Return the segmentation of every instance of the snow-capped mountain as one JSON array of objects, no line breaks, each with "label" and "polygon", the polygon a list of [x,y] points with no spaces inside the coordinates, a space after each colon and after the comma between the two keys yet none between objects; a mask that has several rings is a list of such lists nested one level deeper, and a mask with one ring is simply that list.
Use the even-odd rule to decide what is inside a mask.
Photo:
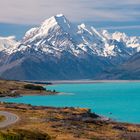
[{"label": "snow-capped mountain", "polygon": [[16,41],[14,36],[10,36],[8,37],[0,37],[0,66],[1,66],[8,63],[8,57],[14,53],[15,51],[16,53],[19,44],[20,43]]},{"label": "snow-capped mountain", "polygon": [[126,47],[131,48],[133,48],[136,49],[139,53],[140,49],[140,37],[134,36],[131,37],[126,35],[125,33],[117,32],[115,32],[111,34],[106,30],[104,30],[101,32],[102,34],[106,39],[110,39],[115,40],[119,42],[124,42],[126,46]]},{"label": "snow-capped mountain", "polygon": [[119,56],[122,52],[122,57],[129,55],[131,55],[140,50],[140,37],[129,37],[127,36],[123,33],[116,32],[112,34],[110,34],[106,31],[98,32],[95,28],[82,24],[77,26],[72,24],[66,19],[64,15],[57,15],[55,16],[50,18],[43,22],[41,26],[39,27],[33,28],[26,33],[24,38],[23,39],[22,43],[26,45],[34,46],[35,50],[41,49],[43,52],[48,53],[57,53],[59,54],[65,50],[70,52],[72,54],[80,57],[87,54],[100,56],[105,57],[114,57]]},{"label": "snow-capped mountain", "polygon": [[60,14],[50,18],[46,20],[39,26],[31,29],[27,31],[25,35],[21,41],[17,42],[12,38],[0,39],[0,53],[4,53],[7,55],[4,57],[5,63],[1,63],[0,72],[1,76],[8,78],[9,76],[13,79],[37,79],[41,80],[52,79],[71,79],[92,78],[98,73],[122,63],[131,57],[131,56],[140,51],[140,37],[128,37],[125,33],[116,32],[112,34],[105,30],[101,31],[98,31],[93,27],[83,24],[78,25],[72,24],[64,15]]},{"label": "snow-capped mountain", "polygon": [[14,36],[10,36],[8,37],[0,37],[0,52],[5,52],[7,54],[12,54],[14,50],[16,50],[18,45],[20,44],[16,41]]}]

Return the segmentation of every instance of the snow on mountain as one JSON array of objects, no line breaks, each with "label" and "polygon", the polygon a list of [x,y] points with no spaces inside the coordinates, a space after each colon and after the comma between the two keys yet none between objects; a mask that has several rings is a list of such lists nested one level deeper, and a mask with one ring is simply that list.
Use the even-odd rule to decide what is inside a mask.
[{"label": "snow on mountain", "polygon": [[56,79],[87,79],[92,77],[95,78],[96,74],[105,71],[106,69],[114,67],[123,63],[128,60],[131,56],[140,51],[140,37],[130,37],[123,33],[118,32],[110,33],[106,30],[99,31],[94,28],[83,23],[79,25],[72,24],[64,15],[60,14],[47,19],[40,26],[32,28],[28,31],[20,42],[16,42],[13,37],[4,38],[0,38],[0,74],[2,77],[14,79],[28,79],[32,80],[39,79],[37,80]]},{"label": "snow on mountain", "polygon": [[95,55],[103,57],[116,57],[120,56],[123,57],[123,52],[125,57],[133,54],[138,51],[140,51],[140,38],[138,37],[129,37],[123,33],[117,32],[116,32],[112,34],[108,33],[108,31],[104,30],[100,32],[101,31],[97,31],[95,28],[82,24],[77,26],[68,21],[64,15],[60,14],[59,14],[48,19],[43,22],[40,27],[33,28],[26,32],[26,33],[22,41],[22,44],[31,46],[35,48],[36,50],[40,50],[45,53],[50,54],[61,55],[62,52],[66,51],[72,54],[73,55],[80,57],[84,57],[86,55]]},{"label": "snow on mountain", "polygon": [[107,39],[110,39],[115,40],[119,42],[123,42],[126,46],[127,48],[125,49],[130,48],[132,48],[137,50],[138,53],[140,50],[140,37],[138,36],[134,36],[130,37],[132,36],[127,36],[125,33],[117,32],[112,33],[112,34],[107,31],[108,30],[104,30],[101,32],[103,36]]},{"label": "snow on mountain", "polygon": [[[65,17],[64,15],[60,14],[55,16],[54,16],[46,20],[42,23],[40,27],[33,28],[26,32],[25,37],[24,36],[23,40],[25,43],[29,41],[31,42],[32,41],[36,39],[44,38],[50,35],[48,34],[51,34],[51,32],[58,31],[60,30],[60,27],[62,31],[63,29],[63,32],[69,33],[73,33],[73,28],[72,30],[71,24]],[[56,33],[57,35],[57,32]]]},{"label": "snow on mountain", "polygon": [[[30,30],[26,33],[22,43],[25,44],[31,45],[31,47],[34,43],[34,47],[37,48],[42,49],[43,52],[49,53],[53,53],[54,51],[58,51],[59,54],[65,50],[68,51],[76,56],[82,55],[86,52],[91,53],[96,53],[94,47],[98,43],[100,42],[100,37],[97,32],[94,32],[95,28],[94,31],[91,27],[89,28],[88,28],[83,24],[77,26],[73,25],[66,19],[64,15],[57,15],[55,16],[50,18],[43,22],[41,26]],[[96,39],[95,37],[96,35]]]},{"label": "snow on mountain", "polygon": [[56,56],[56,57],[60,57],[63,52],[65,51],[70,53],[75,56],[80,57],[84,57],[87,55],[94,55],[98,56],[111,58],[114,57],[120,57],[133,55],[135,53],[140,51],[140,37],[130,37],[128,36],[124,33],[118,32],[110,33],[106,30],[98,31],[93,27],[84,24],[84,23],[77,26],[77,25],[71,23],[63,14],[60,14],[47,19],[38,27],[33,28],[26,32],[26,33],[21,42],[16,42],[14,37],[10,37],[4,38],[0,37],[0,51],[4,51],[8,54],[17,53],[15,52],[21,51],[23,52],[30,49],[30,48],[36,50],[34,51],[39,51],[46,54],[50,54]]},{"label": "snow on mountain", "polygon": [[10,53],[11,55],[16,48],[17,50],[17,46],[20,44],[15,40],[15,37],[14,36],[10,36],[8,37],[0,37],[0,52],[5,52],[5,53],[10,55]]}]

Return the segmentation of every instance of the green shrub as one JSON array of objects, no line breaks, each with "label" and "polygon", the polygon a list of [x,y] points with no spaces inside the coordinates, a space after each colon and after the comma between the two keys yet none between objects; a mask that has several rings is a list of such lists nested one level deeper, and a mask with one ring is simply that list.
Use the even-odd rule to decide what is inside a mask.
[{"label": "green shrub", "polygon": [[24,85],[25,90],[26,89],[35,90],[47,90],[43,87],[38,85],[26,84],[28,85]]}]

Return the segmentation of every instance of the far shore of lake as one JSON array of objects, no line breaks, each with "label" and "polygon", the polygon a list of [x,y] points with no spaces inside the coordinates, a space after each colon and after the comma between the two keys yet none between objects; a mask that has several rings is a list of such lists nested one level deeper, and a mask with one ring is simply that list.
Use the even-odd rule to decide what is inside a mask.
[{"label": "far shore of lake", "polygon": [[98,83],[121,83],[136,82],[140,82],[140,80],[94,80],[86,79],[83,79],[79,80],[47,80],[49,81],[41,80],[25,80],[25,82],[28,82],[41,84],[44,85],[42,84],[46,85],[45,84],[49,85],[56,84],[83,84]]}]

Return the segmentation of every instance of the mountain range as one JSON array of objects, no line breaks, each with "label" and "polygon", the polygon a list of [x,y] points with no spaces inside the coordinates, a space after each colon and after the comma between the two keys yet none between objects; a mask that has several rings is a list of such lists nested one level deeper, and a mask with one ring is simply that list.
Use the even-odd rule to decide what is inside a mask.
[{"label": "mountain range", "polygon": [[0,76],[7,79],[24,80],[53,80],[86,79],[140,79],[140,36],[128,36],[124,33],[118,32],[110,33],[106,30],[97,30],[93,27],[83,24],[78,25],[72,24],[64,15],[60,14],[50,18],[46,20],[39,26],[33,28],[26,32],[22,40],[18,41],[13,37],[0,37]]}]

